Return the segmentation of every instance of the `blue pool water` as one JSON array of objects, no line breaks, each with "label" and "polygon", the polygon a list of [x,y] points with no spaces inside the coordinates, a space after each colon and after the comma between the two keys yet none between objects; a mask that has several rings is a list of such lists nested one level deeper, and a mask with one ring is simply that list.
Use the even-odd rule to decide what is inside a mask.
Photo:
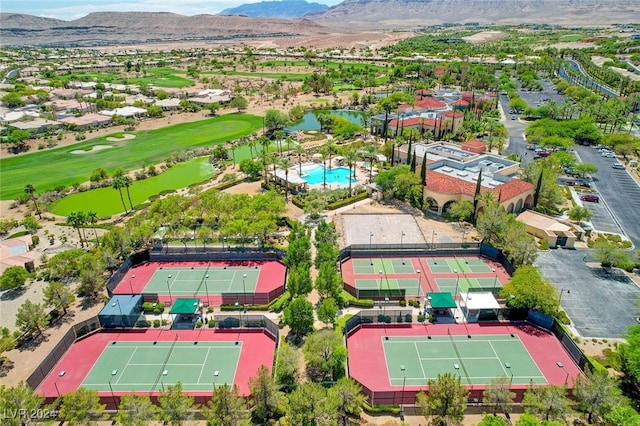
[{"label": "blue pool water", "polygon": [[[331,168],[327,168],[326,173],[326,181],[327,185],[340,186],[348,186],[350,180],[349,177],[349,168],[345,167],[333,167]],[[323,167],[322,163],[317,165],[308,166],[302,168],[302,179],[306,180],[309,185],[315,185],[324,183],[323,172]],[[352,184],[357,180],[351,179]]]}]

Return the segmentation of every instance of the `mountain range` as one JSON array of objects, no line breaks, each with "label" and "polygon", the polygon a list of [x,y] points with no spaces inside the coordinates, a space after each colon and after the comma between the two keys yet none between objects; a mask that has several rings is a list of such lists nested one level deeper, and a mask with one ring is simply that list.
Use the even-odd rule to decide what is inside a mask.
[{"label": "mountain range", "polygon": [[251,17],[267,17],[289,19],[295,19],[300,18],[310,13],[320,13],[324,12],[329,8],[327,5],[316,3],[309,3],[304,0],[283,0],[281,1],[264,1],[256,3],[244,4],[237,7],[223,10],[219,15],[241,15]]},{"label": "mountain range", "polygon": [[[373,30],[412,29],[433,24],[470,22],[504,24],[536,23],[541,24],[558,24],[571,27],[586,26],[603,26],[614,23],[640,23],[640,10],[638,0],[345,0],[325,11],[307,14],[304,19],[251,18],[244,16],[223,16],[205,15],[187,16],[171,13],[147,12],[97,12],[72,21],[66,21],[21,14],[0,13],[0,39],[3,46],[80,46],[126,44],[173,40],[218,40],[286,37],[323,34],[335,31],[351,32]],[[289,0],[281,2],[262,2],[262,6],[278,3],[314,4]]]}]

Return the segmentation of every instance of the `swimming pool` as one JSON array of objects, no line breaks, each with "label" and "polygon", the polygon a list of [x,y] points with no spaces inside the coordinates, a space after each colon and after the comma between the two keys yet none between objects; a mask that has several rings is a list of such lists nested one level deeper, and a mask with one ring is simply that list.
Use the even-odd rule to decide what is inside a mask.
[{"label": "swimming pool", "polygon": [[[326,181],[327,185],[338,186],[342,187],[348,185],[350,180],[349,177],[349,168],[345,167],[326,168]],[[322,184],[324,181],[323,165],[319,164],[318,165],[304,166],[302,169],[302,174],[301,178],[305,180],[310,185]],[[351,179],[352,184],[358,181]]]}]

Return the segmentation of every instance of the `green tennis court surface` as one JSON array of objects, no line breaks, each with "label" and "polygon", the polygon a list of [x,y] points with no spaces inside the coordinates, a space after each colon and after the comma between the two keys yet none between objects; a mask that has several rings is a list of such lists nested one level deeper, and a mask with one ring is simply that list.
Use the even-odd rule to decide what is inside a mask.
[{"label": "green tennis court surface", "polygon": [[427,263],[433,274],[444,274],[453,273],[456,271],[463,273],[478,273],[491,272],[491,268],[486,264],[484,260],[477,258],[461,258],[456,257],[454,258],[433,258],[427,259]]},{"label": "green tennis court surface", "polygon": [[357,275],[379,273],[381,272],[388,274],[416,273],[410,258],[401,259],[403,258],[384,259],[376,258],[368,259],[354,259],[353,261],[354,273]]},{"label": "green tennis court surface", "polygon": [[[437,278],[436,282],[441,292],[448,292],[455,296],[458,293],[465,293],[469,291],[498,291],[501,289],[501,285],[496,278],[476,278],[462,277],[458,279],[454,278]],[[456,292],[456,286],[457,288],[457,293]]]},{"label": "green tennis court surface", "polygon": [[84,387],[99,391],[129,392],[134,391],[160,391],[168,385],[172,385],[180,381],[185,391],[213,391],[214,372],[218,370],[218,376],[214,378],[216,384],[233,383],[242,346],[242,342],[200,342],[196,345],[192,342],[145,342],[111,342],[105,349],[81,384]]},{"label": "green tennis court surface", "polygon": [[418,279],[388,279],[383,278],[379,279],[355,279],[356,289],[359,297],[390,296],[420,296],[421,292]]},{"label": "green tennis court surface", "polygon": [[250,294],[255,292],[260,270],[255,268],[229,267],[225,268],[165,268],[156,270],[142,293],[149,293],[166,294],[170,292],[172,296],[183,296],[187,295],[195,297],[204,296],[208,294],[245,293]]},{"label": "green tennis court surface", "polygon": [[[460,375],[462,384],[475,385],[483,385],[488,384],[497,377],[505,376],[511,379],[513,384],[547,384],[546,379],[533,360],[518,336],[502,335],[477,335],[470,339],[466,336],[450,336],[433,336],[429,341],[422,337],[389,337],[389,341],[383,339],[383,346],[390,384],[394,386],[402,386],[405,377],[407,386],[421,386],[426,384],[429,379],[436,379],[438,374],[449,373]],[[404,365],[404,372],[400,367]]]}]

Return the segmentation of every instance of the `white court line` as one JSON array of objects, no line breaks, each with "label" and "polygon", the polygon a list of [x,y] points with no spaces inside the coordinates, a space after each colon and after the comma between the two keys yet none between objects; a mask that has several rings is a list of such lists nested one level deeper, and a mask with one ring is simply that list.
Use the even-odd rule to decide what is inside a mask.
[{"label": "white court line", "polygon": [[493,346],[491,341],[489,341],[490,346],[496,357],[500,363],[502,369],[506,377],[507,376],[509,375],[505,368],[504,364],[501,359],[498,355]]},{"label": "white court line", "polygon": [[[162,366],[165,364],[145,363],[131,363],[133,364],[128,364],[128,366]],[[177,363],[168,363],[167,366],[202,366],[202,364],[200,363],[191,364]]]},{"label": "white court line", "polygon": [[[123,369],[124,371],[128,367],[130,362],[137,351],[138,349],[138,347],[134,347],[134,349],[126,363]],[[124,376],[125,375],[121,374],[117,377],[115,384],[117,385],[119,382],[120,378]]]},{"label": "white court line", "polygon": [[201,377],[203,373],[210,351],[210,349],[208,349],[204,360],[201,364],[201,370],[198,379],[198,383],[202,382],[201,381]]},{"label": "white court line", "polygon": [[[417,346],[417,342],[414,342],[414,348],[416,352],[416,354],[419,360],[421,359],[420,356],[420,354]],[[425,378],[427,377],[423,367],[422,362],[419,362],[423,376],[423,378],[427,379]]]}]

